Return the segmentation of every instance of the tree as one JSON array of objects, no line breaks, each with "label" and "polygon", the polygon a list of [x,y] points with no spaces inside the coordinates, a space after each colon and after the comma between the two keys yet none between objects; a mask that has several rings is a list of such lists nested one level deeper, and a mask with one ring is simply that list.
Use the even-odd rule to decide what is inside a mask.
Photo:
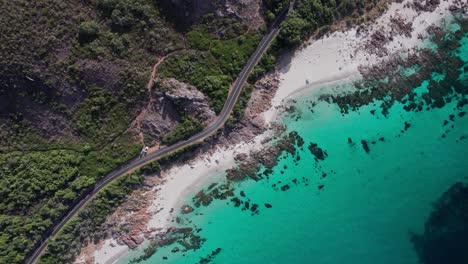
[{"label": "tree", "polygon": [[311,25],[306,20],[302,18],[294,11],[293,11],[284,22],[281,26],[280,36],[280,40],[286,45],[291,46],[295,46],[301,43],[302,39],[307,35],[311,28]]},{"label": "tree", "polygon": [[164,136],[163,141],[165,143],[174,143],[180,140],[185,139],[191,136],[197,132],[202,130],[203,126],[201,122],[193,117],[187,116],[182,119],[182,123],[178,126],[172,131],[168,133]]},{"label": "tree", "polygon": [[98,37],[99,35],[99,28],[98,24],[94,21],[87,21],[89,22],[84,22],[80,24],[79,31],[79,39],[80,43],[87,43],[92,41]]}]

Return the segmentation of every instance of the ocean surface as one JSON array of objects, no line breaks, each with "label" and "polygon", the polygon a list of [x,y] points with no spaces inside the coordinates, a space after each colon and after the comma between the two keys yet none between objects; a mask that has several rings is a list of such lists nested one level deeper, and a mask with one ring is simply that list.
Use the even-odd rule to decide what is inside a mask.
[{"label": "ocean surface", "polygon": [[[228,200],[216,200],[208,206],[196,208],[191,214],[181,216],[184,221],[179,225],[202,228],[197,234],[206,240],[198,250],[171,252],[176,246],[182,249],[182,245],[173,245],[161,248],[144,263],[303,263],[327,264],[350,263],[373,264],[418,264],[418,256],[410,239],[410,233],[424,233],[424,225],[432,210],[433,203],[456,182],[468,182],[468,116],[459,113],[468,111],[467,105],[457,109],[457,103],[467,96],[458,96],[441,108],[424,109],[420,111],[405,111],[403,103],[395,102],[385,117],[378,108],[382,101],[375,101],[343,115],[336,104],[319,99],[320,94],[332,93],[337,90],[352,88],[353,83],[336,83],[315,88],[298,95],[293,104],[295,113],[283,115],[281,119],[289,131],[297,131],[305,142],[303,149],[298,148],[300,160],[285,154],[269,178],[258,181],[246,180],[235,185],[236,196],[243,195],[252,202],[259,205],[259,213],[252,215],[251,210],[241,210]],[[462,46],[453,51],[453,56],[459,56],[464,62],[465,71],[468,64],[468,37],[466,33],[459,41]],[[325,159],[316,161],[307,147],[313,141],[329,155]],[[427,92],[428,80],[413,88],[417,98]],[[468,80],[468,72],[458,76],[465,84]],[[437,81],[441,73],[434,73],[432,79]],[[363,146],[362,139],[368,144],[368,153]],[[187,197],[187,203],[191,204],[192,194]],[[290,188],[286,190],[278,188],[286,185]]]}]

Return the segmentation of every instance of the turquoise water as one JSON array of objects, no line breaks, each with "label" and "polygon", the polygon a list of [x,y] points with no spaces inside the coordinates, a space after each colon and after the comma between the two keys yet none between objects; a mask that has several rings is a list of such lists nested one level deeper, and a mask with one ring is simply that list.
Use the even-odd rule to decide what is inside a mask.
[{"label": "turquoise water", "polygon": [[[458,116],[459,112],[468,110],[467,104],[461,109],[455,109],[459,100],[454,100],[443,107],[417,112],[408,112],[403,109],[403,104],[396,103],[390,108],[388,116],[382,116],[379,110],[372,114],[381,102],[362,107],[343,116],[337,105],[318,100],[319,88],[298,96],[295,115],[283,117],[282,121],[290,131],[297,131],[305,141],[304,148],[299,150],[300,160],[284,155],[269,178],[258,181],[247,180],[236,185],[235,194],[245,193],[246,198],[260,206],[260,214],[254,215],[235,207],[227,200],[216,200],[210,206],[197,208],[195,212],[184,217],[185,223],[203,229],[197,234],[206,239],[199,250],[171,253],[175,245],[160,249],[148,260],[141,263],[198,263],[219,247],[220,252],[212,258],[211,263],[302,263],[331,264],[342,263],[417,264],[418,258],[409,239],[411,232],[422,233],[433,202],[456,181],[468,182],[468,139],[462,139],[468,136],[468,115]],[[316,143],[329,155],[325,160],[316,162],[307,147],[311,142]],[[466,35],[457,54],[464,56],[465,66],[468,60],[468,39]],[[414,91],[419,95],[427,92],[427,81]],[[368,142],[370,150],[367,154],[360,140]],[[279,187],[289,185],[289,190],[273,188],[273,184]],[[321,87],[320,94],[335,87]],[[439,74],[434,74],[433,79],[441,78]],[[266,208],[265,203],[271,204],[273,208]],[[453,113],[453,121],[448,121]],[[409,125],[405,131],[405,122]]]}]

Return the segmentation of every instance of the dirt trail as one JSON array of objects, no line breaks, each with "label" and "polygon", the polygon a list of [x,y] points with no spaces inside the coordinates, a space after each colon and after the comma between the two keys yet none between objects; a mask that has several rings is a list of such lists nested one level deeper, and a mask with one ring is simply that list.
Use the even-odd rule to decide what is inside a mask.
[{"label": "dirt trail", "polygon": [[[148,103],[129,125],[126,131],[133,129],[137,132],[139,140],[142,145],[145,145],[144,140],[144,135],[141,129],[141,121],[145,116],[145,115],[150,109],[154,102],[154,99],[151,93],[154,81],[156,77],[157,69],[167,58],[179,52],[185,51],[188,49],[180,49],[182,50],[177,50],[167,54],[167,55],[160,57],[157,62],[153,66],[151,74],[146,87],[148,91],[149,97]],[[151,147],[154,149],[159,149],[159,145]]]},{"label": "dirt trail", "polygon": [[150,108],[154,101],[154,99],[151,92],[156,75],[156,71],[158,67],[170,54],[167,55],[162,57],[158,59],[158,62],[154,65],[148,82],[146,87],[148,91],[149,97],[148,103],[130,124],[127,130],[129,130],[135,127],[138,134],[138,136],[139,140],[142,145],[146,145],[144,143],[144,136],[142,131],[141,130],[141,121]]}]

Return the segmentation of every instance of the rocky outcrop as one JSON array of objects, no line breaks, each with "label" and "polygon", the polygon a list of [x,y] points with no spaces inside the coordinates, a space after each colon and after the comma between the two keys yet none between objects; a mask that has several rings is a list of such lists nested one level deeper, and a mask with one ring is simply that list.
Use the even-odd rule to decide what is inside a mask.
[{"label": "rocky outcrop", "polygon": [[159,2],[160,6],[163,10],[163,13],[167,15],[167,17],[173,20],[180,29],[184,29],[188,27],[192,24],[196,22],[203,16],[209,13],[214,12],[215,8],[215,4],[219,0],[163,0]]},{"label": "rocky outcrop", "polygon": [[242,22],[247,25],[252,29],[258,29],[262,27],[265,23],[265,22],[261,14],[262,0],[224,0],[224,8],[218,10],[218,15],[223,17],[230,16],[234,16]]},{"label": "rocky outcrop", "polygon": [[266,126],[263,114],[266,111],[271,107],[271,101],[275,93],[279,83],[279,77],[278,73],[274,72],[266,75],[255,83],[248,103],[243,114],[242,118],[229,133],[229,137],[222,139],[229,141],[224,144],[234,144],[237,142],[245,142],[250,140],[256,136],[262,133],[266,130]]},{"label": "rocky outcrop", "polygon": [[416,10],[421,11],[432,12],[437,8],[440,3],[440,0],[414,0],[413,3],[414,6]]},{"label": "rocky outcrop", "polygon": [[[278,159],[283,153],[287,153],[297,158],[298,158],[297,149],[303,147],[304,141],[297,132],[294,131],[287,134],[283,134],[277,141],[270,145],[265,146],[261,150],[253,152],[248,155],[241,154],[236,156],[235,160],[239,163],[238,167],[226,170],[227,175],[225,176],[231,181],[239,181],[248,178],[255,180],[260,180],[262,177],[267,176],[271,173],[273,168],[278,164]],[[266,169],[263,174],[259,173],[262,166]]]},{"label": "rocky outcrop", "polygon": [[159,80],[156,82],[159,87],[158,87],[162,92],[162,96],[166,99],[172,102],[181,115],[187,115],[196,118],[205,122],[215,117],[215,113],[210,107],[208,98],[200,91],[195,87],[191,85],[184,83],[172,78],[168,78],[170,79]]},{"label": "rocky outcrop", "polygon": [[171,131],[180,123],[181,117],[186,116],[191,116],[207,124],[211,119],[215,117],[215,113],[210,107],[208,98],[194,86],[169,78],[171,79],[155,79],[154,85],[151,89],[151,96],[150,101],[147,106],[135,120],[135,130],[136,134],[141,134],[144,144],[152,146],[159,143],[164,135]]},{"label": "rocky outcrop", "polygon": [[148,141],[150,138],[150,142],[144,142],[150,145],[154,145],[154,143],[160,142],[163,136],[177,126],[180,120],[180,116],[175,107],[171,102],[161,97],[154,99],[147,107],[139,121],[140,123],[139,127],[141,132],[145,135],[145,141]]},{"label": "rocky outcrop", "polygon": [[264,21],[261,15],[260,10],[262,4],[262,0],[163,0],[159,2],[161,7],[168,18],[172,19],[179,28],[179,29],[184,30],[196,23],[204,16],[210,13],[214,14],[218,17],[229,17],[236,18],[245,24],[257,29],[264,25]]},{"label": "rocky outcrop", "polygon": [[162,181],[157,177],[148,177],[145,181],[144,186],[140,189],[134,191],[127,201],[117,208],[115,212],[109,216],[105,223],[101,226],[102,237],[112,237],[120,245],[126,245],[130,248],[133,249],[144,242],[145,238],[149,236],[157,230],[152,229],[148,229],[146,225],[151,217],[151,215],[148,210],[157,194],[157,187]]}]

